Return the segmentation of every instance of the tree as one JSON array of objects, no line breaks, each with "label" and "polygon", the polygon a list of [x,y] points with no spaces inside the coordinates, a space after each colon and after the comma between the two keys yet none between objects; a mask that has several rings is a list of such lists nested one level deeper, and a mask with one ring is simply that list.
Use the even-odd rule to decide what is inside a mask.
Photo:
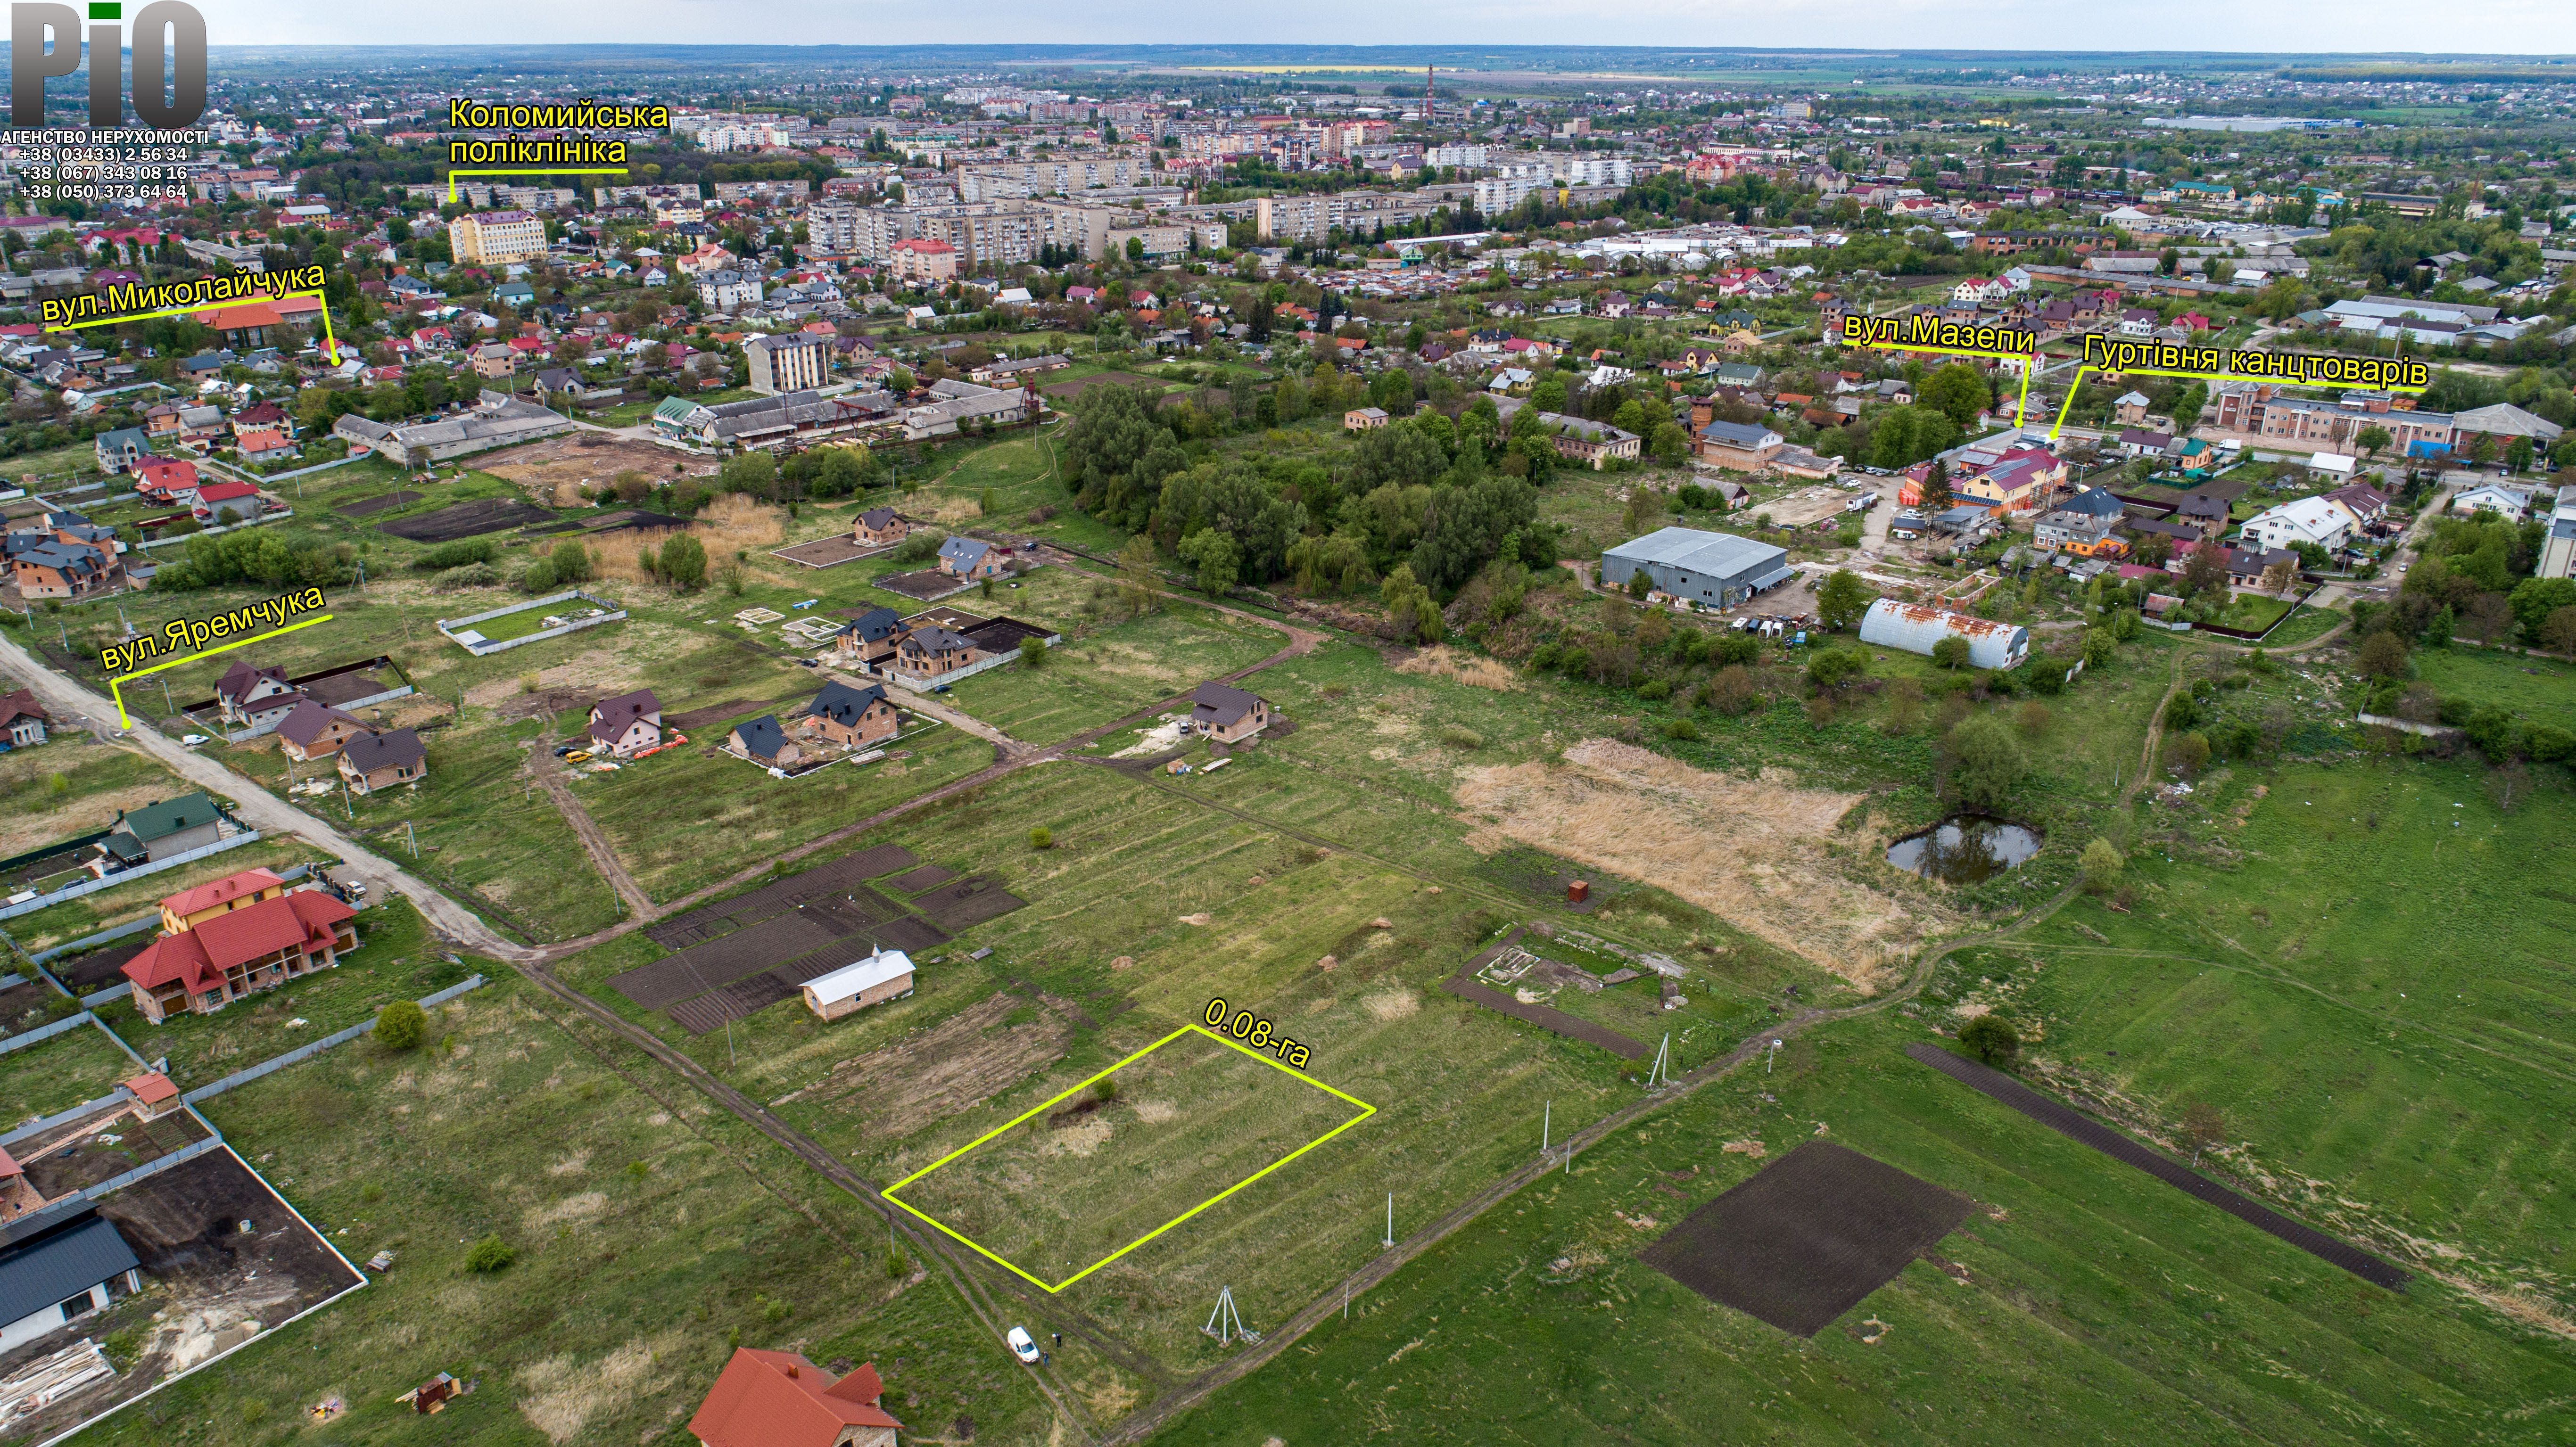
[{"label": "tree", "polygon": [[1949,484],[1949,473],[1945,463],[1934,460],[1921,487],[1921,507],[1927,515],[1937,514],[1953,505],[1954,499]]},{"label": "tree", "polygon": [[683,592],[694,591],[704,586],[707,573],[707,556],[703,545],[693,534],[677,533],[666,539],[659,549],[658,562],[659,571],[672,587]]},{"label": "tree", "polygon": [[2023,1044],[2019,1033],[2007,1019],[1989,1012],[1971,1020],[1960,1031],[1957,1038],[1961,1046],[1975,1058],[1992,1067],[2000,1069],[2009,1068]]},{"label": "tree", "polygon": [[1848,570],[1837,570],[1828,577],[1818,590],[1818,608],[1820,617],[1827,628],[1837,630],[1855,626],[1875,600],[1873,593],[1857,575]]},{"label": "tree", "polygon": [[1806,672],[1809,682],[1823,690],[1837,690],[1865,671],[1866,661],[1860,653],[1854,650],[1834,648],[1817,652],[1811,659]]},{"label": "tree", "polygon": [[1232,536],[1210,526],[1192,534],[1182,540],[1177,549],[1180,558],[1196,567],[1198,588],[1211,597],[1222,597],[1235,585],[1242,557],[1241,550]]},{"label": "tree", "polygon": [[2576,582],[2564,577],[2546,578],[2523,579],[2508,597],[2511,609],[2526,643],[2541,645],[2543,631],[2551,615],[2561,609],[2576,606]]},{"label": "tree", "polygon": [[2373,634],[2363,642],[2357,656],[2357,665],[2364,675],[2373,678],[2402,678],[2408,671],[2408,650],[2404,639],[2393,632],[2384,630]]},{"label": "tree", "polygon": [[2356,435],[2355,442],[2365,455],[2375,457],[2377,453],[2388,446],[2393,439],[2387,429],[2376,424],[2363,427]]},{"label": "tree", "polygon": [[1917,393],[1920,404],[1945,414],[1962,431],[1973,425],[1978,414],[1992,405],[1992,395],[1986,376],[1974,365],[1964,362],[1954,362],[1940,368],[1924,381]]},{"label": "tree", "polygon": [[1045,667],[1049,651],[1048,646],[1043,638],[1032,635],[1022,638],[1018,651],[1021,663],[1025,668],[1036,669]]},{"label": "tree", "polygon": [[2186,779],[2194,777],[2205,767],[2212,753],[2212,748],[2206,736],[2198,732],[2184,732],[2167,740],[2162,752],[2171,771]]},{"label": "tree", "polygon": [[2554,609],[2544,621],[2538,639],[2539,646],[2549,651],[2566,655],[2576,655],[2576,606]]},{"label": "tree", "polygon": [[2192,1166],[2196,1167],[2203,1151],[2223,1144],[2225,1137],[2224,1117],[2215,1106],[2201,1100],[2193,1100],[2186,1105],[2182,1123],[2184,1135],[2193,1145]]},{"label": "tree", "polygon": [[409,1050],[419,1047],[426,1035],[427,1017],[421,1006],[410,1000],[396,1000],[380,1009],[372,1033],[379,1043],[393,1050]]},{"label": "tree", "polygon": [[2125,863],[2122,853],[2110,840],[2097,836],[2088,843],[2080,855],[2080,864],[2087,888],[2097,894],[2108,894],[2118,885]]},{"label": "tree", "polygon": [[2001,719],[1989,714],[1977,714],[1955,725],[1943,741],[1944,782],[1949,793],[1960,803],[1972,809],[1995,809],[2007,800],[2028,769],[2027,755],[2015,734]]},{"label": "tree", "polygon": [[1129,539],[1119,552],[1118,558],[1120,594],[1130,613],[1140,615],[1153,607],[1156,599],[1154,545],[1150,539],[1140,534]]},{"label": "tree", "polygon": [[1552,371],[1534,384],[1529,395],[1529,408],[1540,412],[1563,413],[1568,405],[1568,388],[1564,374]]},{"label": "tree", "polygon": [[1930,655],[1937,666],[1955,670],[1968,666],[1970,649],[1966,639],[1955,637],[1946,637],[1936,642]]},{"label": "tree", "polygon": [[2214,594],[2222,598],[2227,594],[2229,578],[2217,545],[2205,543],[2194,548],[2188,559],[2181,580],[2185,595],[2197,597]]}]

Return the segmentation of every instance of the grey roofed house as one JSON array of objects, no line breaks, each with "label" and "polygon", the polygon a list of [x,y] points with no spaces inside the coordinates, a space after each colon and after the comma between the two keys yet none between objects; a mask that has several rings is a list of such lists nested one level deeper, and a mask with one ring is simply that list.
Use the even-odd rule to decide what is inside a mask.
[{"label": "grey roofed house", "polygon": [[218,680],[216,691],[220,698],[237,701],[248,697],[255,691],[262,680],[272,681],[284,688],[287,680],[282,668],[256,666],[244,660],[233,663]]},{"label": "grey roofed house", "polygon": [[937,654],[954,651],[972,651],[975,647],[973,640],[959,633],[937,626],[922,626],[911,631],[903,644],[907,650],[919,653]]},{"label": "grey roofed house", "polygon": [[880,506],[862,512],[855,521],[874,531],[882,531],[896,523],[898,516],[890,506]]},{"label": "grey roofed house", "polygon": [[2119,517],[2125,510],[2125,505],[2106,488],[2088,487],[2058,505],[2054,511],[2108,517]]},{"label": "grey roofed house", "polygon": [[[0,1342],[10,1347],[32,1339],[95,1307],[98,1289],[124,1276],[129,1291],[135,1287],[140,1261],[112,1222],[91,1210],[73,1214],[73,1218],[0,1250]],[[64,1306],[78,1304],[74,1313],[63,1313]]]},{"label": "grey roofed house", "polygon": [[414,451],[433,461],[571,431],[574,423],[548,409],[524,400],[486,389],[472,411],[430,422],[397,426],[377,447],[391,461],[406,461]]},{"label": "grey roofed house", "polygon": [[1720,608],[1734,607],[1759,592],[1795,576],[1783,548],[1725,533],[1669,526],[1604,551],[1601,566],[1602,582],[1609,586],[1623,586],[1642,569],[1653,587],[1670,596]]},{"label": "grey roofed house", "polygon": [[774,716],[765,715],[736,726],[732,733],[748,757],[759,760],[775,760],[787,741],[784,732]]},{"label": "grey roofed house", "polygon": [[980,540],[953,534],[940,546],[939,555],[942,559],[953,562],[961,575],[976,567],[990,550],[991,545]]},{"label": "grey roofed house", "polygon": [[1252,693],[1214,682],[1199,684],[1193,691],[1192,725],[1203,730],[1208,728],[1225,729],[1231,727],[1260,706],[1260,700]]},{"label": "grey roofed house", "polygon": [[2454,413],[2452,420],[2455,430],[2463,434],[2471,433],[2511,437],[2528,437],[2540,442],[2555,441],[2563,432],[2560,426],[2510,403],[2499,403]]},{"label": "grey roofed house", "polygon": [[425,761],[425,746],[412,728],[402,728],[379,734],[366,734],[352,738],[343,748],[343,757],[361,774],[370,774],[387,767],[414,767]]},{"label": "grey roofed house", "polygon": [[879,607],[870,610],[844,625],[838,632],[838,636],[871,643],[881,641],[902,629],[901,617],[890,607]]},{"label": "grey roofed house", "polygon": [[322,704],[308,697],[304,699],[280,721],[275,730],[280,737],[301,747],[308,746],[336,721],[363,729],[363,722],[340,709]]},{"label": "grey roofed house", "polygon": [[835,679],[825,685],[808,706],[806,714],[846,728],[857,728],[861,715],[874,705],[886,700],[884,685],[872,684],[858,687]]}]

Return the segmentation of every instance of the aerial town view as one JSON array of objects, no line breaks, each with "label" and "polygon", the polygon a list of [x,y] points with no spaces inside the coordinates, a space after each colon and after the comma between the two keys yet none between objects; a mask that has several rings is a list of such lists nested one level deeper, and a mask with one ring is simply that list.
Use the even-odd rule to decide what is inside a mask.
[{"label": "aerial town view", "polygon": [[2478,0],[2454,10],[1639,5],[1224,15],[1137,10],[442,6],[157,3],[12,4],[0,158],[0,1447],[784,1447],[1450,1444],[2576,1444],[2576,13]]}]

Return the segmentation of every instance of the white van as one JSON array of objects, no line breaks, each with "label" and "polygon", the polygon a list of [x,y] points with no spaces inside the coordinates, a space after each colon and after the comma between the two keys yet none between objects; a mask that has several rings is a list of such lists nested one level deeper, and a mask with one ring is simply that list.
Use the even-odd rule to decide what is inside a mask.
[{"label": "white van", "polygon": [[1042,1353],[1032,1337],[1024,1327],[1014,1325],[1008,1330],[1006,1339],[1010,1348],[1022,1363],[1034,1364],[1040,1361]]}]

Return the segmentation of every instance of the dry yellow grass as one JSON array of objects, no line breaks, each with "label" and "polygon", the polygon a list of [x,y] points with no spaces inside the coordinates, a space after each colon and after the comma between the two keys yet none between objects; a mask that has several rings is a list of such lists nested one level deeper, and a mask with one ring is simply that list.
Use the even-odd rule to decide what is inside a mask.
[{"label": "dry yellow grass", "polygon": [[1399,672],[1447,679],[1496,692],[1517,690],[1521,685],[1519,677],[1506,665],[1495,659],[1459,653],[1446,644],[1436,644],[1415,653],[1394,665]]},{"label": "dry yellow grass", "polygon": [[1610,740],[1588,739],[1565,750],[1562,763],[1537,762],[1463,770],[1455,795],[1464,808],[1491,821],[1470,835],[1468,843],[1491,852],[1515,841],[1656,885],[1869,990],[1879,986],[1922,933],[1907,905],[1852,878],[1823,846],[1839,820],[1863,795],[1797,787],[1783,770],[1752,779],[1698,770],[1643,749]]},{"label": "dry yellow grass", "polygon": [[569,1354],[546,1358],[519,1371],[518,1383],[530,1393],[517,1403],[521,1414],[553,1443],[564,1443],[581,1436],[591,1417],[603,1410],[621,1406],[653,1375],[657,1359],[678,1355],[686,1343],[681,1333],[670,1332],[633,1340],[584,1366]]}]

